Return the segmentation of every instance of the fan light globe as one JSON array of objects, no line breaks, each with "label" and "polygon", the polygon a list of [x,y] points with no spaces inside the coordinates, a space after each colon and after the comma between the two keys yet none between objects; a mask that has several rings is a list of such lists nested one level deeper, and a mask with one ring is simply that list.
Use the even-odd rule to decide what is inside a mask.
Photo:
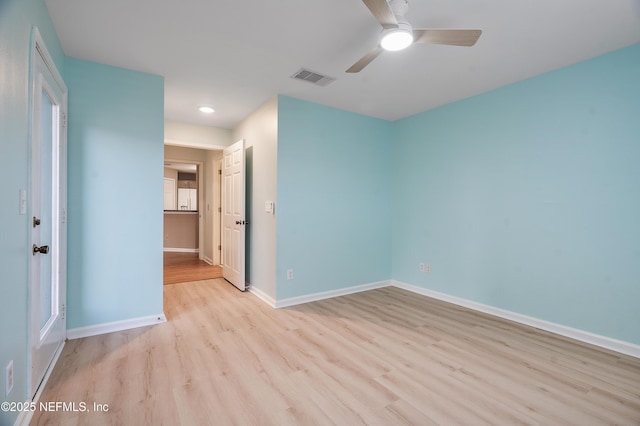
[{"label": "fan light globe", "polygon": [[391,51],[397,51],[402,50],[408,47],[413,41],[413,37],[412,32],[404,29],[392,29],[385,33],[381,41],[381,47],[386,50]]},{"label": "fan light globe", "polygon": [[215,112],[214,108],[213,108],[209,106],[201,106],[198,108],[200,112],[208,114]]}]

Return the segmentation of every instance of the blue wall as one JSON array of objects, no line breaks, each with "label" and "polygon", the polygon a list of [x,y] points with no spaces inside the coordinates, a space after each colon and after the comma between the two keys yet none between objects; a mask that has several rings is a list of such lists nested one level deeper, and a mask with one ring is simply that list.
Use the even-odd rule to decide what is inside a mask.
[{"label": "blue wall", "polygon": [[161,314],[163,306],[162,294],[163,174],[163,160],[164,156],[163,77],[67,58],[65,65],[65,77],[69,92],[68,155],[68,329]]},{"label": "blue wall", "polygon": [[[640,345],[640,121],[640,44],[396,122],[394,137],[393,176],[393,279]],[[432,263],[432,274],[419,273],[418,262]]]},{"label": "blue wall", "polygon": [[[30,50],[32,26],[37,26],[48,49],[59,71],[63,72],[63,52],[43,0],[0,0],[0,183],[0,300],[0,393],[2,400],[23,401],[27,399],[28,292],[29,226],[28,215],[19,215],[19,189],[28,189],[29,123],[29,82]],[[14,363],[14,387],[8,398],[4,397],[4,369],[11,359]],[[0,424],[13,424],[18,414],[0,411]]]},{"label": "blue wall", "polygon": [[[389,140],[391,135],[392,123],[286,97],[280,96],[278,100],[278,176],[276,296],[277,300],[390,279],[391,233],[390,223],[391,155]],[[294,280],[286,280],[286,269],[294,269]]]}]

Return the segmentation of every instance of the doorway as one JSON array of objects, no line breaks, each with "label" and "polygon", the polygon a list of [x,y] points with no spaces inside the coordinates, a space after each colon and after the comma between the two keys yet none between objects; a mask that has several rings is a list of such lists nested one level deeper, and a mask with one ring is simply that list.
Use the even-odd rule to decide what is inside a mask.
[{"label": "doorway", "polygon": [[165,160],[164,169],[164,252],[177,253],[197,253],[201,259],[203,255],[203,245],[204,232],[202,232],[203,225],[206,218],[202,210],[203,190],[203,181],[201,177],[203,169],[203,163],[190,163],[178,161]]},{"label": "doorway", "polygon": [[[175,183],[175,205],[168,211],[167,197],[165,197],[164,264],[163,268],[165,284],[203,279],[213,278],[221,275],[221,269],[220,214],[221,193],[219,167],[219,161],[222,156],[222,151],[218,149],[205,149],[165,144],[164,174],[165,182],[165,192],[170,191],[167,179],[172,179]],[[181,245],[175,242],[181,239]]]}]

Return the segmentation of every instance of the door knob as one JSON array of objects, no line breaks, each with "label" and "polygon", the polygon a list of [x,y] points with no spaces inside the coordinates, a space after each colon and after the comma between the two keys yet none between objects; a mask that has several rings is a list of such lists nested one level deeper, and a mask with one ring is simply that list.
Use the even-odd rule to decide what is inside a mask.
[{"label": "door knob", "polygon": [[46,245],[42,246],[39,247],[34,244],[33,247],[32,252],[34,256],[36,253],[47,254],[49,251],[49,246]]}]

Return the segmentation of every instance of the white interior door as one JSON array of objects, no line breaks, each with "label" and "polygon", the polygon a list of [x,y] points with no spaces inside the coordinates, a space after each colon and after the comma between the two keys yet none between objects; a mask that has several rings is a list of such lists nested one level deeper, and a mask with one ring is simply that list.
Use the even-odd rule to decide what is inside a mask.
[{"label": "white interior door", "polygon": [[247,223],[245,219],[245,158],[244,139],[223,150],[222,173],[223,178],[222,189],[222,208],[223,214],[222,221],[223,277],[241,290],[245,291],[245,227]]},{"label": "white interior door", "polygon": [[61,350],[66,334],[65,310],[66,298],[66,107],[66,88],[36,30],[35,47],[32,58],[33,62],[32,86],[33,90],[32,108],[31,177],[30,206],[31,225],[30,264],[30,396],[34,397],[57,353]]}]

